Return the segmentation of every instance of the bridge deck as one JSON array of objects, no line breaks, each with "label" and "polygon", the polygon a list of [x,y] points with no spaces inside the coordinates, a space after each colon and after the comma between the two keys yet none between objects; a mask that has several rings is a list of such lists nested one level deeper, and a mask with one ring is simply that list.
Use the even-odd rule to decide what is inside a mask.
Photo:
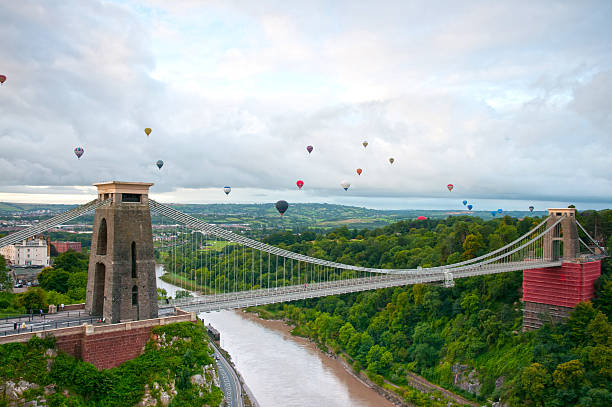
[{"label": "bridge deck", "polygon": [[[404,275],[378,275],[374,277],[357,278],[348,280],[340,280],[302,285],[296,285],[220,294],[200,296],[175,300],[168,303],[159,303],[160,312],[167,308],[177,306],[187,311],[206,312],[227,309],[232,309],[305,299],[314,298],[399,286],[423,283],[443,282],[445,278],[445,271],[425,271],[418,273],[408,273]],[[461,278],[545,267],[553,267],[561,265],[561,261],[550,262],[546,261],[524,261],[511,263],[477,266],[472,269],[462,270],[453,274],[453,278]]]}]

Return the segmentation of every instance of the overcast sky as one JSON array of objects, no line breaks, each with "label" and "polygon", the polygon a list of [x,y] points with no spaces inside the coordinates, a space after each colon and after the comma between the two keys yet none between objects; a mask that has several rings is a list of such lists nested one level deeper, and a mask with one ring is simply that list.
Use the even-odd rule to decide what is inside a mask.
[{"label": "overcast sky", "polygon": [[[477,209],[524,209],[531,203],[539,209],[576,203],[580,209],[612,207],[612,11],[611,1],[322,1],[172,1],[22,0],[0,2],[0,73],[9,77],[0,90],[0,201],[77,203],[93,198],[92,183],[109,180],[155,181],[151,196],[166,202],[271,202],[276,200],[326,202],[381,208],[455,209],[466,199]],[[72,151],[80,145],[86,152],[79,161]],[[221,191],[224,184],[233,187],[229,198]],[[339,185],[344,179],[352,184],[347,193]],[[166,163],[160,172],[154,164],[160,158]],[[294,184],[299,178],[306,184],[300,192]],[[449,182],[456,186],[451,193],[445,188]],[[154,130],[147,138],[144,127]],[[305,146],[315,146],[310,156]]]}]

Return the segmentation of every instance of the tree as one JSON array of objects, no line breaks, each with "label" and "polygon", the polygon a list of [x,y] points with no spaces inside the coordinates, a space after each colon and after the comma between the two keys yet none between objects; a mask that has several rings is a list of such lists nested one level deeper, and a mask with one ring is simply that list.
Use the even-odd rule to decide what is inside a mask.
[{"label": "tree", "polygon": [[480,299],[479,296],[474,293],[470,293],[470,294],[465,295],[463,299],[461,301],[461,305],[462,309],[466,312],[467,315],[471,315],[475,313],[478,309],[480,303]]},{"label": "tree", "polygon": [[598,312],[594,318],[590,322],[586,328],[585,332],[585,336],[590,339],[594,343],[600,345],[606,345],[612,348],[612,325],[608,321],[607,317],[602,312]]},{"label": "tree", "polygon": [[339,332],[339,336],[338,338],[340,342],[343,346],[347,345],[350,339],[355,333],[356,332],[354,328],[350,322],[346,322],[340,329]]},{"label": "tree", "polygon": [[468,234],[463,244],[464,252],[462,256],[462,260],[468,260],[477,257],[479,253],[485,246],[483,236],[479,233],[474,234]]},{"label": "tree", "polygon": [[38,280],[41,287],[47,290],[52,291],[50,290],[65,294],[68,290],[68,283],[70,276],[68,272],[62,269],[58,268],[44,268],[42,272],[38,276]]},{"label": "tree", "polygon": [[564,389],[570,389],[579,388],[583,383],[585,379],[585,372],[583,363],[578,360],[571,360],[557,366],[557,368],[553,374],[554,383],[557,388]]},{"label": "tree", "polygon": [[580,399],[580,405],[587,407],[608,407],[612,405],[612,392],[602,388],[593,388],[588,391],[585,397]]},{"label": "tree", "polygon": [[525,404],[530,405],[543,406],[546,395],[546,390],[551,381],[550,375],[543,366],[538,363],[534,363],[522,369],[519,379],[519,384],[523,399],[528,403]]},{"label": "tree", "polygon": [[70,273],[88,271],[88,262],[89,260],[86,254],[69,250],[66,252],[61,254],[55,259],[53,267],[56,269],[62,269]]},{"label": "tree", "polygon": [[599,279],[603,280],[599,288],[596,292],[597,296],[594,301],[594,304],[609,317],[612,318],[612,278],[603,276]]},{"label": "tree", "polygon": [[46,294],[44,290],[38,287],[34,287],[29,289],[24,293],[18,295],[18,302],[19,306],[23,307],[27,310],[31,310],[36,311],[43,308],[43,312],[47,307],[47,303]]},{"label": "tree", "polygon": [[570,337],[577,343],[583,344],[585,340],[585,331],[588,325],[596,315],[598,311],[594,309],[592,303],[590,301],[578,303],[570,315],[567,323],[570,333]]},{"label": "tree", "polygon": [[10,275],[9,270],[6,266],[5,258],[0,254],[0,291],[5,291],[12,292],[12,280]]},{"label": "tree", "polygon": [[67,284],[67,294],[72,300],[77,301],[84,301],[85,299],[88,276],[87,272],[77,272],[75,273],[71,273],[68,279]]}]

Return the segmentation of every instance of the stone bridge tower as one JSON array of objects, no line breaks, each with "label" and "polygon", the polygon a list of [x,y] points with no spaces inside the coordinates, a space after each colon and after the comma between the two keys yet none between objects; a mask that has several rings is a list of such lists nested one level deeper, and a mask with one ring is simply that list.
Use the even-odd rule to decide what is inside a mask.
[{"label": "stone bridge tower", "polygon": [[154,318],[158,317],[155,266],[150,210],[148,204],[148,192],[153,183],[123,182],[113,181],[96,184],[99,199],[112,199],[112,203],[96,209],[92,236],[86,297],[86,310],[92,315],[104,317],[107,322],[116,323],[126,321]]},{"label": "stone bridge tower", "polygon": [[548,260],[554,261],[562,259],[571,261],[576,259],[579,254],[579,240],[576,221],[576,208],[563,208],[557,209],[553,208],[548,210],[550,216],[547,222],[547,227],[551,226],[561,218],[559,217],[566,216],[561,222],[544,237],[544,258]]}]

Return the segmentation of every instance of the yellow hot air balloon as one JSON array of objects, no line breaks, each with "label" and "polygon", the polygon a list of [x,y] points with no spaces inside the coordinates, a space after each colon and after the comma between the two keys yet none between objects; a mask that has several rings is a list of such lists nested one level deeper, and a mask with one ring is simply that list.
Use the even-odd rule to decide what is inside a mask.
[{"label": "yellow hot air balloon", "polygon": [[149,136],[152,130],[150,129],[152,128],[145,128],[144,131],[145,132],[147,136]]}]

